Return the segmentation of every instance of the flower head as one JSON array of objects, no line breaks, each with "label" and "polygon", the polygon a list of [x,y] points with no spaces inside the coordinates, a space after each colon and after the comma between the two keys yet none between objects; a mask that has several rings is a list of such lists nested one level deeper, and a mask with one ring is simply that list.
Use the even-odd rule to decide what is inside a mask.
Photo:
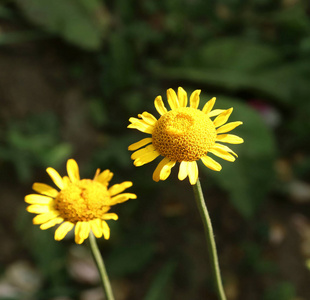
[{"label": "flower head", "polygon": [[61,225],[55,230],[55,240],[62,240],[71,229],[75,226],[75,242],[81,244],[88,237],[91,230],[97,238],[104,236],[105,239],[109,239],[110,233],[110,229],[105,220],[113,219],[117,221],[118,217],[115,213],[108,212],[113,205],[124,202],[130,199],[135,199],[137,195],[130,193],[120,193],[132,186],[132,182],[128,181],[108,187],[109,183],[114,174],[108,170],[102,172],[98,169],[93,179],[80,179],[79,170],[76,160],[70,159],[67,162],[67,170],[68,176],[61,177],[57,171],[52,168],[47,168],[47,172],[55,184],[61,190],[59,191],[48,185],[41,183],[34,183],[32,189],[41,194],[30,194],[25,197],[25,202],[30,204],[27,208],[27,212],[38,214],[33,220],[33,224],[40,224],[40,228],[44,230],[59,224]]},{"label": "flower head", "polygon": [[[235,135],[227,133],[243,123],[239,121],[235,122],[226,123],[234,108],[225,110],[219,109],[212,110],[216,100],[215,97],[208,101],[200,111],[198,108],[200,100],[199,96],[201,91],[196,89],[191,95],[189,100],[190,104],[187,108],[188,99],[187,94],[183,88],[179,87],[177,95],[173,89],[167,89],[167,98],[171,109],[169,112],[163,103],[161,95],[155,98],[155,108],[161,116],[158,120],[151,114],[147,112],[138,115],[138,118],[129,118],[130,124],[128,128],[137,129],[151,136],[129,146],[128,150],[135,151],[131,156],[134,161],[134,166],[141,166],[154,160],[159,156],[164,157],[157,166],[153,174],[153,181],[166,180],[170,174],[172,168],[178,161],[180,164],[178,179],[183,180],[188,176],[189,180],[192,185],[196,183],[198,178],[198,172],[197,161],[201,159],[205,166],[216,171],[220,171],[222,166],[213,159],[207,155],[209,152],[223,159],[233,162],[237,156],[235,152],[221,143],[227,143],[236,144],[243,143],[243,139]],[[213,120],[210,118],[217,117]]]}]

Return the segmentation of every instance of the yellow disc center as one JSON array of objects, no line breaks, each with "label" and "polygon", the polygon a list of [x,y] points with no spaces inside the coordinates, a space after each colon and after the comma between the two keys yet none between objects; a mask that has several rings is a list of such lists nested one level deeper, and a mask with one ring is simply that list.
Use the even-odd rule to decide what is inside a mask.
[{"label": "yellow disc center", "polygon": [[152,136],[152,142],[157,151],[162,155],[174,161],[194,161],[198,160],[208,152],[210,148],[214,145],[216,137],[216,130],[214,125],[210,118],[206,114],[199,110],[187,107],[175,109],[170,111],[160,117],[155,126]]},{"label": "yellow disc center", "polygon": [[110,208],[108,204],[110,199],[110,195],[106,187],[100,183],[89,179],[84,179],[74,183],[70,183],[67,187],[60,191],[55,200],[55,208],[60,212],[60,216],[64,218],[66,222],[67,221],[74,223],[81,221],[89,221],[97,218],[101,218]]}]

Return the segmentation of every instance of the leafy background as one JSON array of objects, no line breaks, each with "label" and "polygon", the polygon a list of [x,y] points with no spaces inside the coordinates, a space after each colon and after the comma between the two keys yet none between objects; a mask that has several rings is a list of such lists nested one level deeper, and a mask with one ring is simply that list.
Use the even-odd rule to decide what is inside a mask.
[{"label": "leafy background", "polygon": [[215,108],[235,107],[231,119],[245,122],[234,132],[245,139],[245,144],[233,146],[239,157],[235,163],[221,162],[223,170],[217,173],[200,166],[200,178],[213,222],[227,297],[231,300],[310,300],[308,263],[310,258],[310,158],[309,153],[310,77],[310,9],[307,0],[243,0],[206,1],[146,0],[140,1],[118,0],[112,2],[97,0],[1,0],[0,5],[0,178],[1,195],[0,206],[0,299],[103,300],[96,272],[86,245],[75,246],[71,235],[61,243],[53,240],[53,229],[42,231],[31,224],[32,216],[25,211],[24,195],[30,193],[33,181],[51,183],[44,169],[50,165],[65,175],[65,161],[73,156],[79,163],[82,177],[92,177],[97,167],[115,172],[113,183],[131,179],[135,184],[131,189],[139,197],[115,208],[121,219],[117,222],[110,221],[112,239],[98,241],[110,275],[117,300],[215,299],[201,223],[188,182],[178,182],[176,169],[166,182],[154,183],[151,178],[156,162],[137,168],[132,165],[127,147],[144,136],[140,133],[126,129],[129,117],[145,111],[156,113],[152,102],[157,95],[165,95],[166,89],[181,86],[189,93],[198,88],[202,90],[201,102],[205,102],[215,95],[218,100]]}]

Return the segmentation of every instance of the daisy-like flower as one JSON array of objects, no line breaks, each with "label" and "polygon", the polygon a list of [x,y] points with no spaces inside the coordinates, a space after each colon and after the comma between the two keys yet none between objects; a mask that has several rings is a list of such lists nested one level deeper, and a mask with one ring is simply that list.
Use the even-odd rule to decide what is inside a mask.
[{"label": "daisy-like flower", "polygon": [[25,197],[25,202],[30,204],[27,208],[27,212],[38,214],[33,220],[33,224],[40,224],[40,228],[44,230],[59,224],[61,225],[55,230],[55,240],[62,240],[71,229],[75,226],[75,242],[80,245],[88,237],[91,230],[97,239],[103,236],[105,239],[109,239],[110,233],[110,229],[106,221],[112,219],[117,221],[118,217],[115,213],[108,212],[113,205],[124,202],[130,199],[135,199],[137,195],[130,193],[120,193],[132,186],[132,182],[128,181],[108,187],[109,183],[114,174],[108,170],[101,172],[98,168],[93,179],[80,179],[79,170],[76,160],[70,159],[67,162],[67,170],[68,176],[61,177],[55,169],[51,168],[47,168],[47,172],[55,184],[61,190],[59,191],[50,186],[43,183],[34,183],[32,189],[41,194],[30,194]]},{"label": "daisy-like flower", "polygon": [[[135,166],[141,166],[154,160],[159,156],[164,157],[157,166],[153,174],[153,180],[157,182],[160,180],[166,180],[171,173],[171,169],[178,161],[180,164],[178,176],[179,180],[183,180],[188,176],[191,184],[193,185],[197,182],[198,176],[197,160],[201,160],[205,166],[216,171],[221,171],[222,166],[207,154],[211,153],[225,160],[233,162],[237,156],[235,152],[221,143],[227,143],[236,144],[243,143],[243,139],[235,135],[227,133],[243,123],[239,121],[235,122],[226,123],[234,108],[225,110],[219,109],[212,110],[216,100],[215,97],[208,101],[200,111],[198,108],[200,100],[199,96],[201,91],[196,89],[191,95],[189,100],[190,104],[187,108],[188,99],[187,94],[183,88],[179,87],[177,95],[173,89],[167,89],[167,98],[171,109],[169,112],[163,102],[161,96],[157,96],[155,100],[155,108],[161,116],[158,120],[151,114],[147,112],[138,115],[138,118],[129,118],[131,123],[127,128],[132,128],[151,135],[151,137],[145,138],[136,143],[130,145],[128,149],[135,152],[131,155]],[[210,119],[216,117],[214,120]]]}]

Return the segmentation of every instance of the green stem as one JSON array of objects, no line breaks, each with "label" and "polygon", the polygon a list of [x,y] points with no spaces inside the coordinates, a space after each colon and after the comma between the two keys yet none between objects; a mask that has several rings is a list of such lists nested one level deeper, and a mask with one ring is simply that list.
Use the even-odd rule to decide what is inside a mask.
[{"label": "green stem", "polygon": [[215,241],[211,221],[205,202],[200,183],[199,178],[196,184],[193,186],[195,197],[204,227],[205,235],[207,241],[209,252],[212,268],[213,273],[215,280],[217,292],[218,296],[220,300],[226,300],[226,298],[223,287],[220,271],[217,254]]},{"label": "green stem", "polygon": [[90,232],[89,237],[89,242],[92,254],[93,257],[98,269],[100,275],[101,281],[106,297],[107,300],[114,300],[114,298],[111,286],[103,260],[101,255],[97,244],[96,239],[92,232]]}]

